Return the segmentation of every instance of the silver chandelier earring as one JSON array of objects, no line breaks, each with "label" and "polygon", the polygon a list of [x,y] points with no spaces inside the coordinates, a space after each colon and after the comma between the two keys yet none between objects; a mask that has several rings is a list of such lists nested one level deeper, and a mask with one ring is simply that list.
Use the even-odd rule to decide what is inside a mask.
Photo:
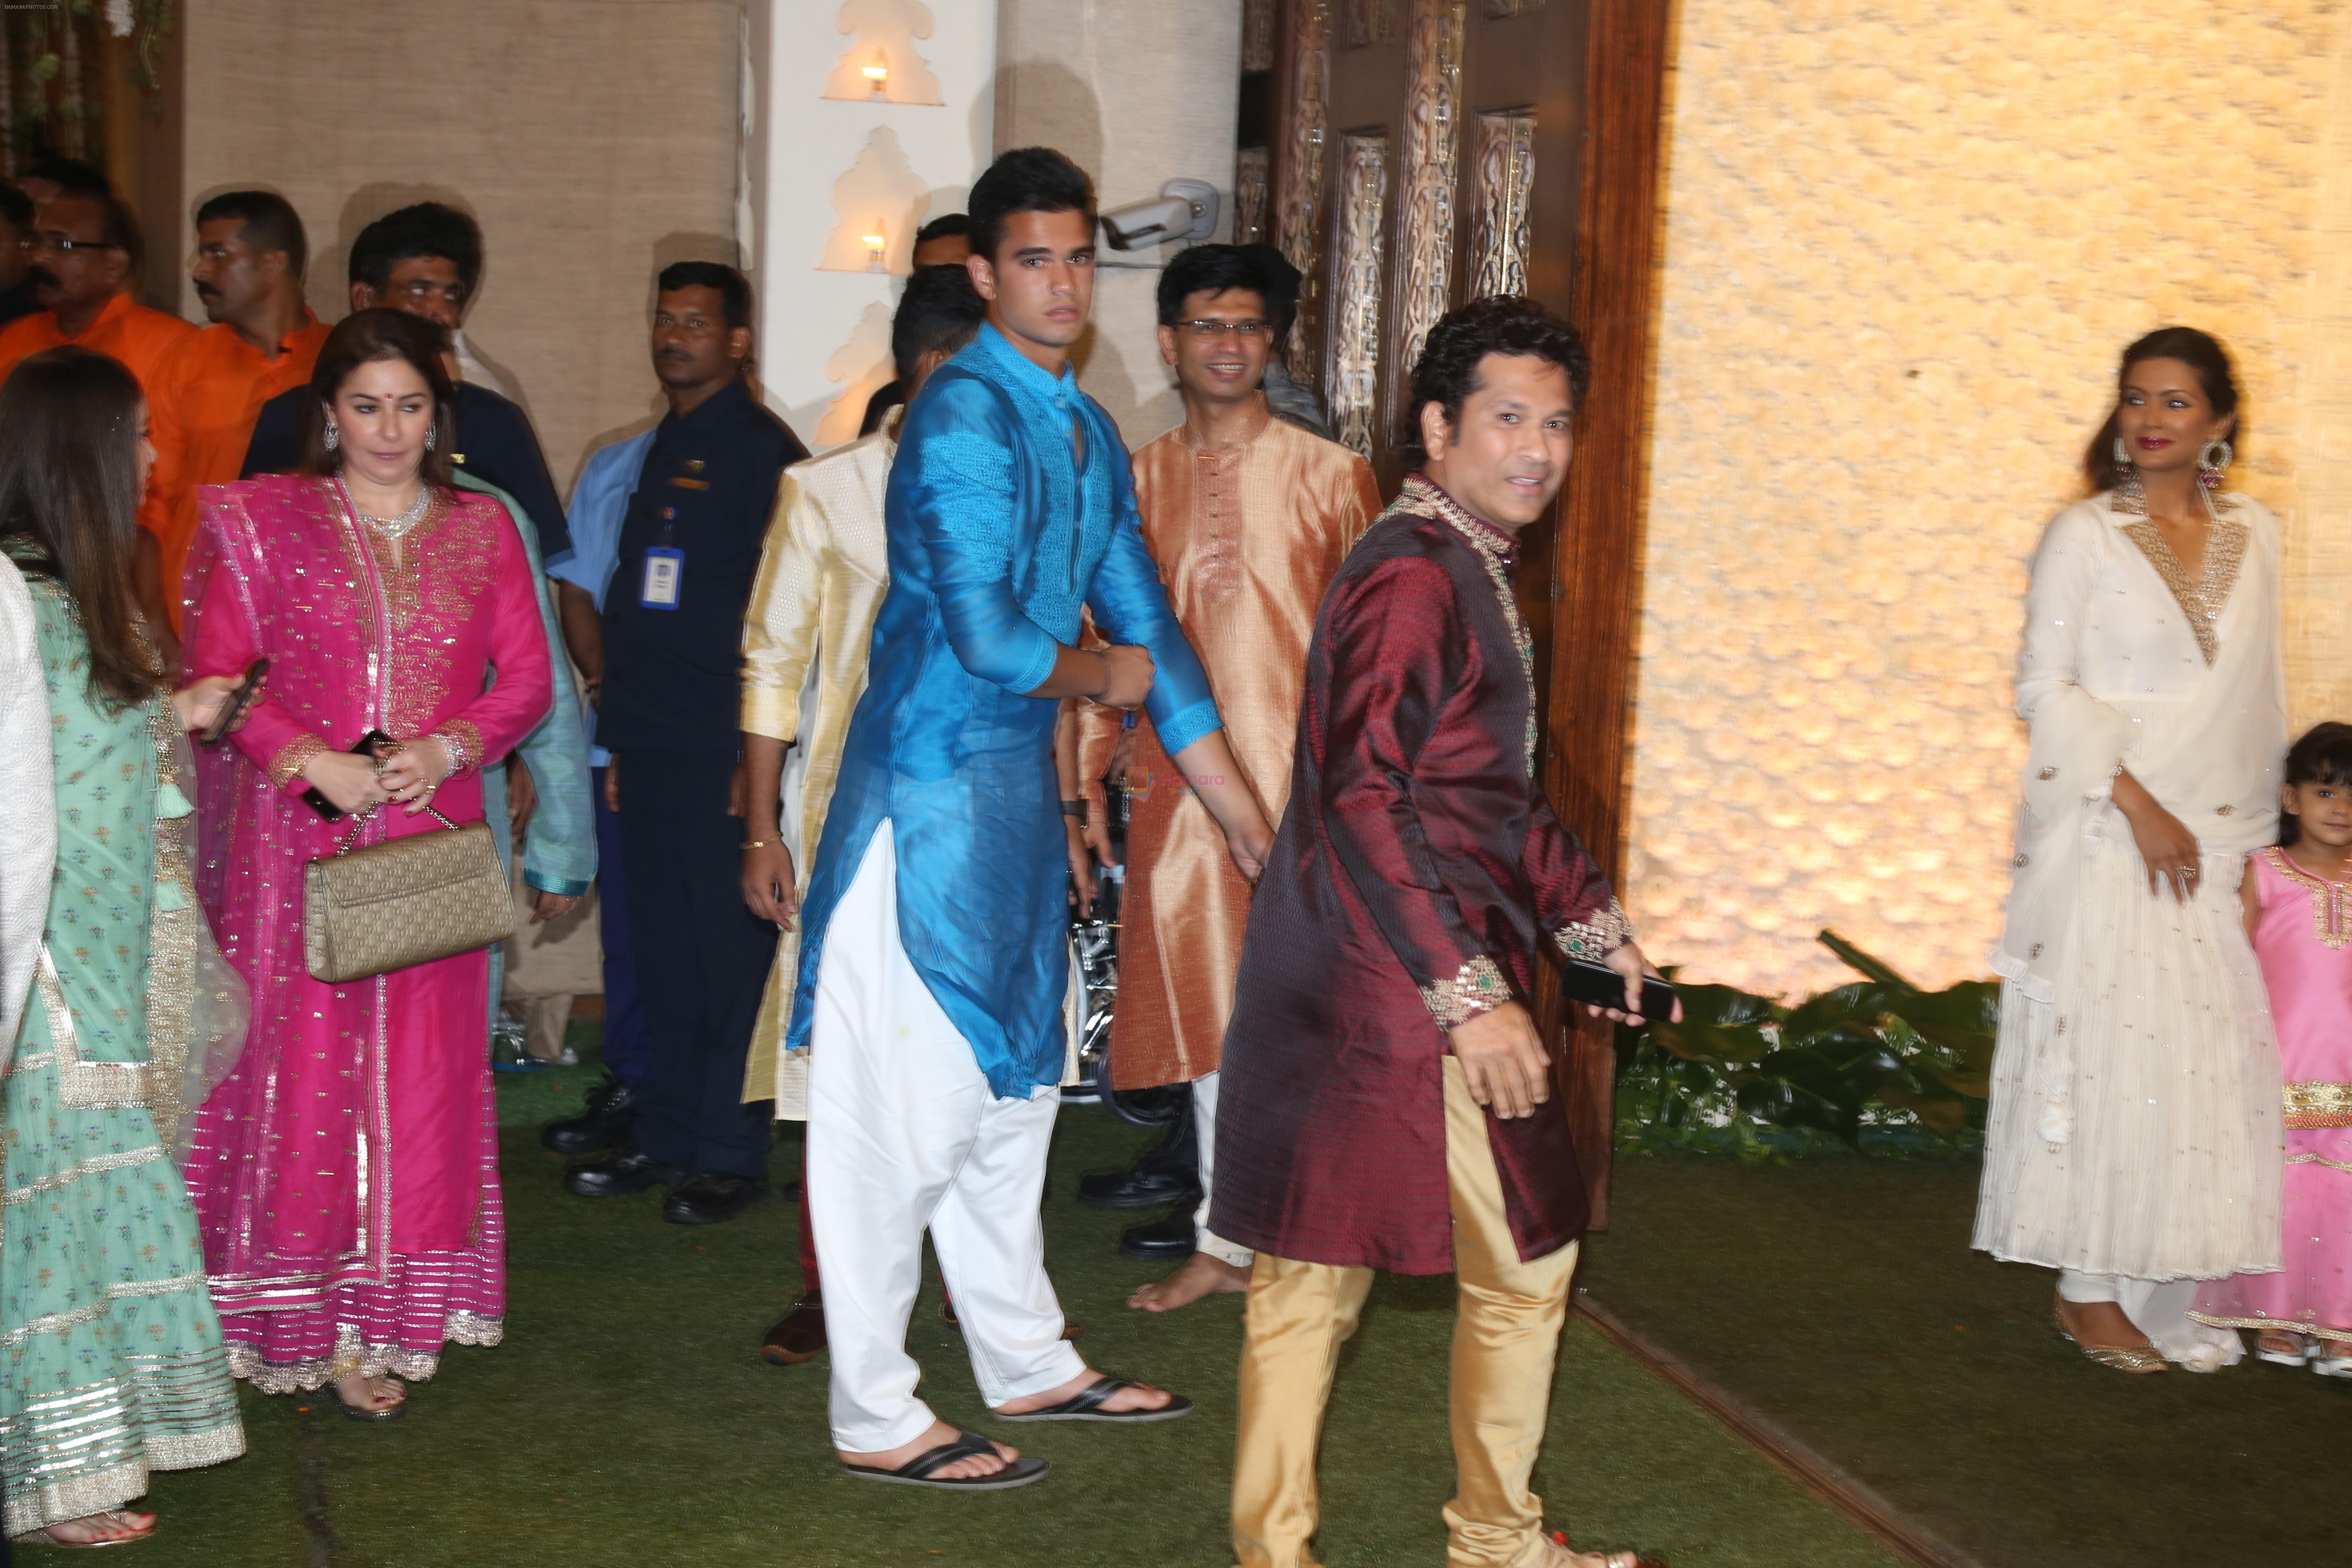
[{"label": "silver chandelier earring", "polygon": [[330,422],[325,428],[323,438],[323,446],[326,450],[331,452],[337,449],[340,438],[339,426],[335,423]]},{"label": "silver chandelier earring", "polygon": [[2218,490],[2224,482],[2226,469],[2234,458],[2233,449],[2226,438],[2208,442],[2200,449],[2198,459],[2200,470],[2200,482],[2207,490]]},{"label": "silver chandelier earring", "polygon": [[434,450],[436,446],[436,433],[433,426],[429,426],[424,441],[424,450],[428,451]]},{"label": "silver chandelier earring", "polygon": [[2118,472],[2127,471],[2131,467],[2131,461],[2124,440],[2119,434],[2113,440],[2113,454],[2114,461]]}]

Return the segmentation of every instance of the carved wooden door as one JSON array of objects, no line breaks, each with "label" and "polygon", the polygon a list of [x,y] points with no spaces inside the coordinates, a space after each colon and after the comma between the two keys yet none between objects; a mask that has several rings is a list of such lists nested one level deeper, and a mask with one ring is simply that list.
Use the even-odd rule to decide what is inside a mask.
[{"label": "carved wooden door", "polygon": [[[1323,392],[1336,438],[1368,455],[1391,493],[1404,474],[1411,370],[1429,330],[1453,306],[1486,295],[1525,292],[1567,315],[1586,336],[1596,374],[1578,416],[1576,458],[1553,520],[1526,531],[1517,590],[1536,637],[1544,778],[1556,809],[1622,883],[1626,744],[1638,600],[1655,219],[1667,14],[1665,0],[1251,0],[1244,36],[1272,31],[1245,66],[1268,65],[1264,161],[1244,156],[1239,183],[1263,179],[1265,226],[1305,276],[1298,324],[1286,356],[1293,375]],[[1614,1053],[1610,1031],[1563,1007],[1552,970],[1542,966],[1537,1004],[1547,1037],[1558,1043],[1559,1084],[1601,1222],[1613,1123]],[[1260,85],[1244,77],[1245,109]],[[1271,5],[1271,28],[1251,26]]]}]

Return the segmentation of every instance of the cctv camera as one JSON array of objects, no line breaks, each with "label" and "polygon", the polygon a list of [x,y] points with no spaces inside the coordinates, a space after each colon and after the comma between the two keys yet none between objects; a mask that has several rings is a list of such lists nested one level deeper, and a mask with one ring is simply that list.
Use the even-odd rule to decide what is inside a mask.
[{"label": "cctv camera", "polygon": [[1214,234],[1219,217],[1219,196],[1214,187],[1205,182],[1185,179],[1168,180],[1159,197],[1101,213],[1099,221],[1113,249],[1130,251],[1164,243],[1204,241]]}]

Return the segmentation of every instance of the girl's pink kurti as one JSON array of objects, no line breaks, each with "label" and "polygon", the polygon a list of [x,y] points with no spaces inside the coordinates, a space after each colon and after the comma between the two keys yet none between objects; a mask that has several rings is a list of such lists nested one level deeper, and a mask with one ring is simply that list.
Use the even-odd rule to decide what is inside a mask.
[{"label": "girl's pink kurti", "polygon": [[[483,818],[478,763],[503,757],[545,713],[551,700],[548,655],[530,567],[514,525],[489,497],[437,492],[435,511],[394,549],[353,521],[331,481],[291,475],[201,489],[202,530],[187,566],[187,676],[242,672],[257,657],[271,659],[265,697],[232,743],[201,759],[198,889],[225,952],[253,989],[253,1026],[238,1066],[205,1103],[184,1169],[235,1371],[273,1393],[360,1371],[430,1377],[444,1342],[497,1343],[503,1308],[503,1243],[487,1042],[486,949],[338,986],[312,980],[303,959],[303,864],[335,848],[352,824],[326,825],[301,799],[300,767],[319,752],[349,748],[372,728],[404,739],[438,731],[459,738],[472,764],[440,785],[434,805],[455,823]],[[432,816],[390,806],[361,828],[360,843],[440,829]]]},{"label": "girl's pink kurti", "polygon": [[2332,884],[2296,867],[2282,849],[2262,849],[2249,858],[2262,910],[2252,942],[2263,973],[2283,1059],[2285,1138],[2283,1269],[2277,1273],[2241,1274],[2204,1285],[2191,1315],[2210,1324],[2305,1332],[2335,1340],[2331,1355],[2352,1353],[2352,884]]}]

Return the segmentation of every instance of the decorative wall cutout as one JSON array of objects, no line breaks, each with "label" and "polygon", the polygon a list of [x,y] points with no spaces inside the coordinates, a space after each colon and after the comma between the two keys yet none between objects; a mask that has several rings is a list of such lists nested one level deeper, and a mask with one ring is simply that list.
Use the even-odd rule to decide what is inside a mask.
[{"label": "decorative wall cutout", "polygon": [[1467,0],[1415,0],[1406,58],[1407,96],[1398,209],[1399,281],[1396,352],[1391,366],[1400,392],[1393,404],[1403,406],[1402,390],[1430,331],[1450,308],[1450,267],[1455,245],[1456,172],[1459,165],[1461,75]]},{"label": "decorative wall cutout", "polygon": [[1384,280],[1383,239],[1390,153],[1385,132],[1344,135],[1340,141],[1338,200],[1332,258],[1331,319],[1327,393],[1334,438],[1370,458],[1373,450],[1380,364],[1381,311]]},{"label": "decorative wall cutout", "polygon": [[851,167],[836,180],[831,195],[837,217],[817,265],[823,270],[886,272],[903,275],[911,270],[912,237],[928,214],[930,184],[914,172],[893,129],[878,126],[872,131]]},{"label": "decorative wall cutout", "polygon": [[1323,309],[1323,282],[1319,256],[1325,171],[1324,148],[1327,134],[1332,0],[1296,0],[1290,8],[1293,106],[1276,218],[1277,244],[1303,277],[1286,365],[1294,379],[1312,388],[1321,385],[1321,363],[1311,349]]},{"label": "decorative wall cutout", "polygon": [[1267,240],[1268,151],[1263,147],[1240,149],[1236,155],[1233,239],[1235,244],[1260,244]]},{"label": "decorative wall cutout", "polygon": [[896,376],[891,349],[892,307],[879,302],[867,305],[848,338],[829,358],[824,370],[827,381],[845,384],[843,393],[827,405],[818,426],[815,441],[820,449],[857,439],[865,410],[874,393]]},{"label": "decorative wall cutout", "polygon": [[1344,0],[1342,40],[1349,48],[1391,42],[1399,36],[1403,6],[1402,0]]},{"label": "decorative wall cutout", "polygon": [[1277,0],[1244,0],[1242,37],[1242,68],[1244,72],[1272,70],[1275,61],[1275,47]]},{"label": "decorative wall cutout", "polygon": [[844,0],[836,20],[836,32],[854,36],[851,47],[841,56],[821,96],[826,99],[919,105],[941,105],[945,102],[938,81],[913,42],[932,37],[933,15],[919,0]]},{"label": "decorative wall cutout", "polygon": [[1525,293],[1536,116],[1531,109],[1479,114],[1471,277],[1467,295],[1471,299]]}]

